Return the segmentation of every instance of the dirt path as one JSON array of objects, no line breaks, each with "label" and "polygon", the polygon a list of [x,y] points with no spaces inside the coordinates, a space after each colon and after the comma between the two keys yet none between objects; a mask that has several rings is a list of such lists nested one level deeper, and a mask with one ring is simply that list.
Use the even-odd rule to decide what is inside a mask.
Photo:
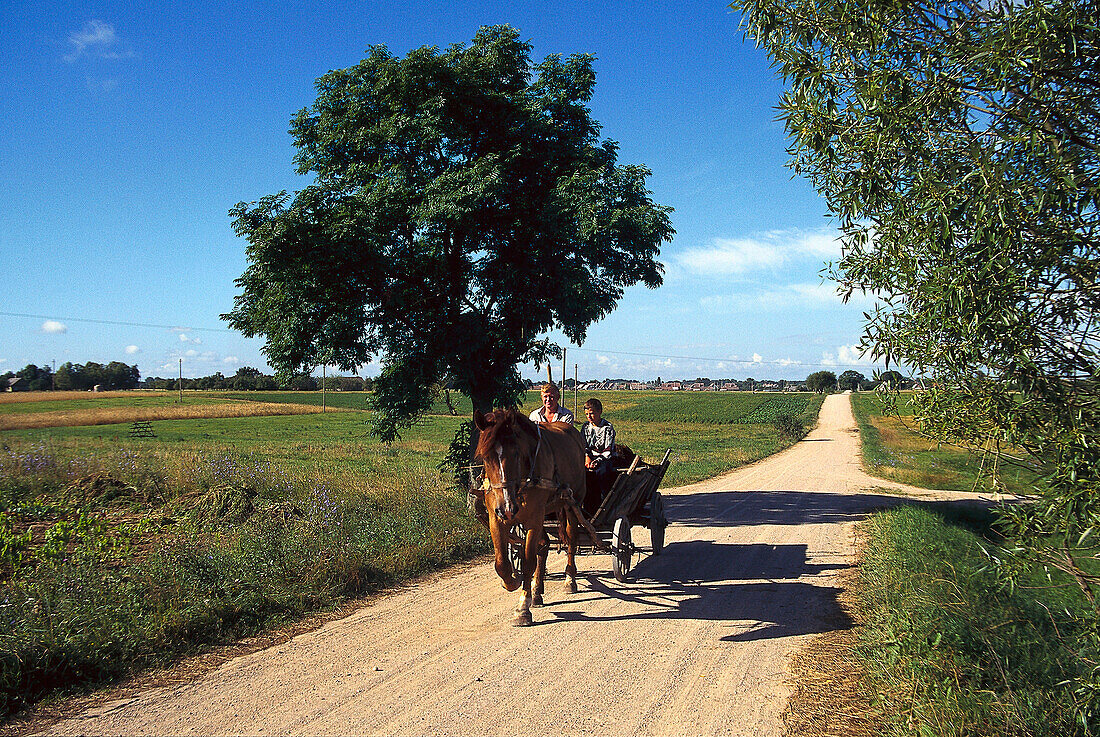
[{"label": "dirt path", "polygon": [[[275,647],[232,660],[189,684],[146,691],[132,698],[99,706],[49,728],[49,734],[418,734],[781,735],[790,655],[814,635],[850,624],[837,602],[839,572],[851,564],[853,525],[870,509],[894,502],[868,489],[899,488],[927,497],[974,497],[966,494],[934,494],[867,477],[859,468],[857,432],[847,396],[834,395],[825,400],[818,428],[795,447],[749,467],[703,483],[663,491],[670,521],[662,556],[637,555],[629,584],[615,582],[607,555],[580,556],[579,594],[561,592],[562,556],[552,555],[546,607],[534,610],[536,626],[515,629],[508,624],[517,595],[504,592],[490,565],[484,564],[434,578],[414,588],[385,597],[351,615]],[[646,529],[634,528],[635,544],[648,545]]]}]

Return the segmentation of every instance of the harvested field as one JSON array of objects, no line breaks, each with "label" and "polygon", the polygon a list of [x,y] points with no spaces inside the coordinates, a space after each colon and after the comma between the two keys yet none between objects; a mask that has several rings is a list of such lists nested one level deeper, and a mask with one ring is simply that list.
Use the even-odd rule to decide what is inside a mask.
[{"label": "harvested field", "polygon": [[[140,421],[292,415],[320,413],[321,407],[296,404],[245,402],[144,407],[131,406],[78,409],[21,414],[0,415],[0,431],[57,427],[116,424]],[[88,393],[79,393],[86,397]]]},{"label": "harvested field", "polygon": [[[6,392],[0,393],[0,404],[9,404],[48,401],[56,401],[86,399],[90,397],[103,398],[131,398],[142,394],[134,391],[116,391],[100,392],[78,391],[34,391],[32,392]],[[166,393],[160,392],[143,392],[150,396]]]}]

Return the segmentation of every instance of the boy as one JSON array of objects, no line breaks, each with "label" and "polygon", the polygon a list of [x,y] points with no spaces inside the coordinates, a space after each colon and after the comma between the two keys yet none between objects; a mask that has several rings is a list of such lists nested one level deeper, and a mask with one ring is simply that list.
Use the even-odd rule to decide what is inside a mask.
[{"label": "boy", "polygon": [[595,473],[601,485],[605,482],[608,476],[613,473],[611,458],[615,448],[615,431],[613,425],[602,418],[603,405],[597,398],[589,398],[584,405],[584,410],[587,421],[582,430],[586,447],[586,457],[585,462],[586,468]]}]

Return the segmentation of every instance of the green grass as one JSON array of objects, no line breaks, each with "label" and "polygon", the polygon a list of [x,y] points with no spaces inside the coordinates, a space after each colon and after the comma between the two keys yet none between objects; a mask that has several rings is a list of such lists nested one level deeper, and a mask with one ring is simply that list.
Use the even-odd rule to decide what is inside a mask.
[{"label": "green grass", "polygon": [[1031,571],[1014,590],[995,574],[983,549],[997,550],[995,544],[980,534],[988,532],[989,513],[975,513],[964,519],[952,511],[907,506],[874,515],[860,527],[867,541],[860,567],[860,610],[864,623],[860,653],[869,666],[874,692],[880,694],[882,710],[889,718],[888,735],[1007,735],[1060,736],[1097,733],[1097,712],[1081,721],[1082,706],[1064,682],[1084,674],[1100,653],[1084,651],[1078,659],[1074,639],[1081,622],[1067,612],[1088,609],[1078,589],[1059,572]]},{"label": "green grass", "polygon": [[226,642],[409,577],[490,549],[484,533],[465,511],[465,494],[447,485],[423,448],[365,444],[333,447],[286,442],[277,454],[197,442],[125,442],[86,434],[35,442],[8,436],[0,460],[0,715],[53,692],[101,682],[147,666],[162,664],[210,643]]},{"label": "green grass", "polygon": [[[988,491],[995,487],[991,476],[982,473],[982,459],[961,449],[937,444],[919,435],[905,394],[899,403],[900,417],[884,416],[878,397],[872,393],[852,394],[853,411],[860,429],[864,469],[874,476],[926,488],[967,491]],[[1018,494],[1029,494],[1040,475],[1033,470],[1025,467],[1002,465],[997,470],[996,479],[1003,490]]]},{"label": "green grass", "polygon": [[[488,538],[466,512],[464,492],[453,488],[436,468],[458,426],[469,416],[469,401],[456,394],[452,400],[463,415],[453,418],[442,405],[388,446],[369,435],[369,412],[349,411],[290,416],[162,420],[151,422],[156,438],[130,439],[129,423],[0,432],[0,715],[46,696],[86,687],[153,665],[161,665],[213,643],[227,642],[489,549]],[[616,424],[620,440],[653,462],[669,447],[674,451],[665,486],[694,482],[760,458],[789,445],[769,423],[746,420],[777,396],[681,393],[665,396],[645,392],[600,392],[607,417]],[[185,403],[249,400],[320,404],[320,393],[185,393]],[[173,401],[170,395],[66,400],[76,408]],[[331,406],[349,410],[366,409],[366,393],[329,393]],[[794,397],[812,425],[821,399]],[[27,403],[25,411],[57,410],[48,402]],[[529,392],[524,410],[538,406],[538,394]]]}]

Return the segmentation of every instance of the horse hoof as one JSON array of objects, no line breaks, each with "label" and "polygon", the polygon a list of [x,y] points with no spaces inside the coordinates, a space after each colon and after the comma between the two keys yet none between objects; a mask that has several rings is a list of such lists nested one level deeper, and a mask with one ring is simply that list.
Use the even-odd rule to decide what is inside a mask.
[{"label": "horse hoof", "polygon": [[575,580],[571,579],[566,582],[565,587],[566,593],[577,593],[578,589],[577,585]]},{"label": "horse hoof", "polygon": [[532,604],[534,606],[544,606],[544,600],[542,595],[536,595],[533,597]]},{"label": "horse hoof", "polygon": [[518,627],[529,626],[533,624],[533,619],[530,611],[520,612],[516,613],[512,620],[512,625]]}]

